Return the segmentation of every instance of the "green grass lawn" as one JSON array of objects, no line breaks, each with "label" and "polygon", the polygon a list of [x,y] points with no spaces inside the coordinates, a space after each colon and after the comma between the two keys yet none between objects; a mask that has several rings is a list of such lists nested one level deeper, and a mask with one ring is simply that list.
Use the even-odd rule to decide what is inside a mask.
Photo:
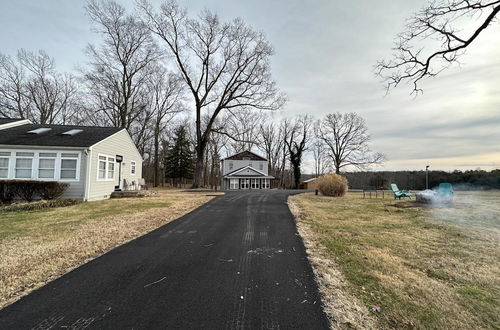
[{"label": "green grass lawn", "polygon": [[400,208],[397,204],[406,202],[387,199],[363,199],[361,194],[349,194],[341,199],[305,194],[291,197],[291,202],[298,207],[300,214],[298,221],[307,224],[313,231],[314,237],[324,248],[320,257],[334,261],[348,282],[348,290],[368,309],[372,309],[378,328],[473,329],[487,328],[494,329],[500,328],[500,231],[500,208],[498,203],[500,193],[457,193],[455,208],[424,209],[417,207]]}]

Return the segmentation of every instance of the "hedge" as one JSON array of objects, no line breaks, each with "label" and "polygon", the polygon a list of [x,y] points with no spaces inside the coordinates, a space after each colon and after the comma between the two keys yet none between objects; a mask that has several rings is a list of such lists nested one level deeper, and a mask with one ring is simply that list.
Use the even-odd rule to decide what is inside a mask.
[{"label": "hedge", "polygon": [[0,180],[0,203],[8,203],[17,198],[29,202],[33,201],[37,197],[48,200],[56,199],[62,195],[69,185],[65,183],[50,181],[22,180]]},{"label": "hedge", "polygon": [[15,211],[30,210],[35,210],[49,208],[61,207],[75,205],[81,202],[81,201],[74,199],[61,199],[57,200],[44,200],[35,202],[27,203],[12,204],[4,207],[0,207],[0,211],[11,212]]}]

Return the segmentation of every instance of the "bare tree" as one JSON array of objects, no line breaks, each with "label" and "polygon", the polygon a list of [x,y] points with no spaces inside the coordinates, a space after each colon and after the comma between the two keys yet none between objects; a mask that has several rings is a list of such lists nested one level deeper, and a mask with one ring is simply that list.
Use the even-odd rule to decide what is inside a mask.
[{"label": "bare tree", "polygon": [[150,102],[150,106],[154,115],[154,128],[153,132],[154,142],[154,187],[158,186],[160,182],[160,145],[162,133],[175,116],[184,110],[182,103],[181,104],[183,91],[180,78],[170,73],[170,75],[164,67],[158,65],[152,74],[148,78],[148,89],[151,98]]},{"label": "bare tree", "polygon": [[294,184],[294,188],[298,189],[300,183],[301,175],[301,166],[303,154],[306,150],[308,141],[310,140],[311,135],[312,121],[312,117],[306,115],[298,117],[292,125],[290,133],[285,140],[286,145],[289,153],[289,157],[293,170]]},{"label": "bare tree", "polygon": [[229,110],[225,113],[222,122],[224,126],[218,127],[214,125],[213,131],[224,134],[229,137],[231,141],[229,144],[232,150],[229,152],[238,153],[247,150],[251,151],[251,150],[258,145],[259,131],[259,126],[256,124],[262,121],[263,113],[259,111],[255,111],[249,108],[243,108],[241,109],[237,109],[233,111]]},{"label": "bare tree", "polygon": [[[215,120],[223,110],[247,107],[256,109],[273,110],[277,109],[285,102],[271,76],[269,59],[273,53],[273,49],[262,33],[256,32],[239,19],[226,23],[221,23],[217,15],[206,10],[201,13],[198,18],[189,18],[185,10],[180,8],[175,1],[163,3],[157,12],[147,1],[143,0],[139,4],[143,17],[149,28],[163,43],[168,53],[173,56],[185,84],[192,95],[195,109],[196,156],[197,156],[193,187],[199,187],[203,181],[203,174],[205,153]],[[208,119],[204,125],[203,121],[205,115]]]},{"label": "bare tree", "polygon": [[315,166],[315,174],[317,177],[324,174],[328,169],[330,167],[330,163],[327,154],[328,154],[328,150],[323,140],[320,138],[319,125],[320,122],[317,122],[314,129],[314,133],[315,135],[310,148],[312,152]]},{"label": "bare tree", "polygon": [[75,112],[78,88],[75,79],[69,74],[56,71],[54,59],[41,50],[36,53],[20,49],[15,58],[0,54],[0,103],[2,115],[26,118],[38,123],[46,124],[57,123],[66,123],[70,121]]},{"label": "bare tree", "polygon": [[88,2],[86,9],[94,27],[94,31],[102,37],[100,46],[88,45],[86,51],[88,58],[88,66],[84,72],[84,78],[92,103],[92,109],[102,116],[100,120],[117,127],[130,128],[132,124],[148,118],[143,118],[147,99],[143,90],[147,84],[147,78],[152,72],[152,65],[158,58],[157,48],[149,31],[140,20],[131,15],[127,14],[125,8],[116,2],[112,1],[101,1],[93,0]]},{"label": "bare tree", "polygon": [[343,114],[337,113],[328,114],[321,122],[319,129],[319,136],[328,148],[328,154],[332,161],[336,173],[339,174],[341,169],[347,166],[352,166],[363,169],[370,165],[379,164],[385,160],[385,156],[380,153],[376,153],[372,154],[368,145],[370,138],[365,120],[355,113],[349,113]]},{"label": "bare tree", "polygon": [[[434,77],[452,63],[456,63],[467,47],[472,44],[483,31],[493,22],[500,11],[500,0],[491,1],[475,0],[442,0],[431,2],[408,20],[405,31],[398,36],[394,49],[393,59],[380,61],[377,65],[377,74],[384,79],[387,91],[405,81],[412,82],[413,86],[412,94],[422,92],[418,82],[426,77]],[[423,46],[419,46],[418,42],[423,40],[427,42],[438,41],[434,49],[429,51]],[[458,24],[467,25],[466,19],[473,21],[474,27],[471,32],[467,28],[465,33],[459,29]]]},{"label": "bare tree", "polygon": [[[281,125],[277,124],[269,118],[269,120],[264,121],[260,124],[259,131],[259,148],[263,150],[268,160],[269,167],[268,170],[272,175],[277,176],[279,173],[281,161],[281,153],[284,149],[285,143],[285,139],[283,135],[283,128]],[[287,155],[284,156],[285,160]]]},{"label": "bare tree", "polygon": [[28,109],[30,104],[30,100],[26,94],[26,74],[22,65],[15,58],[0,53],[0,114],[4,117],[18,117],[24,119],[28,117]]}]

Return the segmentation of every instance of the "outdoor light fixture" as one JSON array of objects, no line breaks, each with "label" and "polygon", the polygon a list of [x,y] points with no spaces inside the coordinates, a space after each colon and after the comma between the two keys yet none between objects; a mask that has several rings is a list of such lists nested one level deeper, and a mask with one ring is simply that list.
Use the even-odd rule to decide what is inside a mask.
[{"label": "outdoor light fixture", "polygon": [[426,190],[429,189],[428,186],[428,169],[430,166],[431,165],[426,165]]}]

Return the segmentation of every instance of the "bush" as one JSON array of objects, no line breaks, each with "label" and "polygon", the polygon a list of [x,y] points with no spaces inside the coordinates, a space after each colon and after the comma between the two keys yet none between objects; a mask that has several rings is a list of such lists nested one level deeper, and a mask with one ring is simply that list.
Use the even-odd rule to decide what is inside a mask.
[{"label": "bush", "polygon": [[346,194],[348,187],[348,182],[346,178],[340,175],[336,174],[325,174],[317,179],[318,188],[322,195],[327,196],[331,196],[338,197],[343,196]]},{"label": "bush", "polygon": [[57,200],[46,200],[28,203],[12,204],[6,207],[0,208],[0,211],[12,212],[17,211],[25,211],[42,209],[49,208],[61,207],[75,205],[81,202],[81,201],[74,199],[59,199]]},{"label": "bush", "polygon": [[29,202],[33,201],[36,196],[49,200],[60,197],[69,186],[67,183],[61,183],[53,181],[20,180],[5,180],[0,182],[0,202],[5,203],[12,201],[16,197],[22,200]]},{"label": "bush", "polygon": [[50,182],[44,182],[44,184],[39,186],[39,190],[38,193],[42,199],[47,200],[51,200],[59,198],[69,186],[69,184],[52,181]]},{"label": "bush", "polygon": [[10,187],[9,181],[1,181],[0,179],[0,203],[8,203],[12,201],[14,197],[14,194],[12,190]]}]

